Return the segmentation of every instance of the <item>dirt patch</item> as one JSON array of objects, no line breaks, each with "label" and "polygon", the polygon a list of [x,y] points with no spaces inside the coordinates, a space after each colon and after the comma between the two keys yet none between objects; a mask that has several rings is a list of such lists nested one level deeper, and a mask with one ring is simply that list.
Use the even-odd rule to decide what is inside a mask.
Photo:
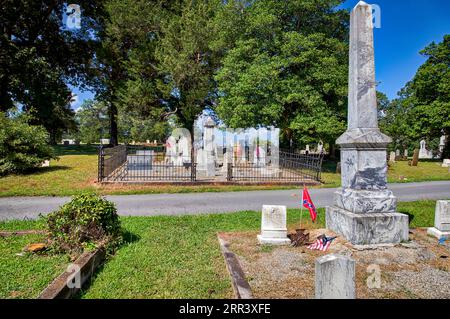
[{"label": "dirt patch", "polygon": [[[438,245],[437,240],[426,235],[426,229],[416,229],[410,235],[411,242],[394,246],[379,247],[375,249],[365,250],[357,249],[344,239],[339,237],[333,242],[327,252],[311,251],[305,247],[273,246],[259,245],[256,238],[257,232],[225,233],[230,249],[236,254],[252,290],[254,298],[281,298],[304,299],[314,298],[315,282],[315,259],[326,254],[335,253],[351,256],[356,262],[356,280],[357,298],[372,299],[388,298],[393,299],[428,298],[450,298],[450,257],[444,257],[450,255],[449,245]],[[324,229],[310,229],[310,236],[312,240],[323,233],[330,237],[336,234]],[[369,288],[368,283],[378,272],[380,276],[379,287]]]}]

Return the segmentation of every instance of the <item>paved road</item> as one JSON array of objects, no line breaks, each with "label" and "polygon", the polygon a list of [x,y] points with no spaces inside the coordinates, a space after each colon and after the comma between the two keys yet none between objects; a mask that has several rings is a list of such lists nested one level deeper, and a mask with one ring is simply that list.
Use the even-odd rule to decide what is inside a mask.
[{"label": "paved road", "polygon": [[[273,191],[256,191],[212,193],[163,194],[141,195],[129,195],[105,196],[110,200],[116,203],[120,215],[146,216],[157,215],[174,215],[233,212],[245,210],[260,210],[263,204],[282,205],[292,208],[299,208],[299,199],[292,196],[292,194],[301,192],[293,190],[275,190]],[[0,198],[0,220],[14,219],[35,218],[41,213],[45,214],[56,209],[61,205],[70,200],[70,197],[10,197],[8,198]],[[450,199],[450,181],[439,181],[435,182],[394,184],[389,185],[400,201],[414,201],[424,199]],[[332,204],[333,194],[336,189],[311,189],[310,193],[314,202],[317,207],[324,207]]]}]

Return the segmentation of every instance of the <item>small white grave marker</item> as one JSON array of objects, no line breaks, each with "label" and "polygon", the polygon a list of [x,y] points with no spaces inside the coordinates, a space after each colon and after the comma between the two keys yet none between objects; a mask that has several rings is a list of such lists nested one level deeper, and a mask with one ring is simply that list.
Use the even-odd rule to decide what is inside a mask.
[{"label": "small white grave marker", "polygon": [[261,234],[257,236],[258,240],[260,244],[281,245],[286,244],[290,244],[291,240],[287,238],[286,217],[287,215],[286,210],[286,206],[263,205],[262,212]]},{"label": "small white grave marker", "polygon": [[440,200],[436,202],[435,217],[435,227],[428,228],[428,234],[438,238],[446,237],[449,238],[450,236],[450,201],[446,200]]},{"label": "small white grave marker", "polygon": [[329,254],[316,259],[315,266],[315,299],[355,299],[355,261],[349,257],[336,254]]}]

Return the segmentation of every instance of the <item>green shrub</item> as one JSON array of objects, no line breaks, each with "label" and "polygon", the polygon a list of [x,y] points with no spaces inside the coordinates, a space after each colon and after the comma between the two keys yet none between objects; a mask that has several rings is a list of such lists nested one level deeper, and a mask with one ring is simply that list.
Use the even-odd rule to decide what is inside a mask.
[{"label": "green shrub", "polygon": [[70,202],[65,204],[57,211],[53,212],[47,216],[47,228],[49,232],[51,247],[58,252],[66,252],[72,254],[79,254],[85,249],[102,246],[104,245],[110,251],[115,249],[122,242],[122,232],[119,218],[115,204],[95,194],[86,193],[81,195],[75,196]]},{"label": "green shrub", "polygon": [[28,124],[26,116],[19,116],[11,118],[0,112],[0,175],[4,175],[10,173],[20,173],[28,171],[41,165],[44,161],[56,158],[53,152],[53,148],[47,144],[48,138],[48,134],[44,127]]}]

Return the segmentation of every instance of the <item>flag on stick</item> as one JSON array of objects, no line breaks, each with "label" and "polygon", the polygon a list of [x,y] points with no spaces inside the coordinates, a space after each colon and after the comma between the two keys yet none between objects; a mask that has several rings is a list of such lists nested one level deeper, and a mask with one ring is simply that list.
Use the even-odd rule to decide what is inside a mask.
[{"label": "flag on stick", "polygon": [[312,201],[308,191],[306,187],[304,187],[302,195],[302,201],[303,207],[307,208],[309,210],[312,221],[315,222],[317,215],[316,209]]},{"label": "flag on stick", "polygon": [[324,236],[320,236],[316,241],[316,242],[307,247],[308,249],[313,250],[327,251],[331,244],[333,240],[334,240],[338,237],[327,237],[323,235]]}]

